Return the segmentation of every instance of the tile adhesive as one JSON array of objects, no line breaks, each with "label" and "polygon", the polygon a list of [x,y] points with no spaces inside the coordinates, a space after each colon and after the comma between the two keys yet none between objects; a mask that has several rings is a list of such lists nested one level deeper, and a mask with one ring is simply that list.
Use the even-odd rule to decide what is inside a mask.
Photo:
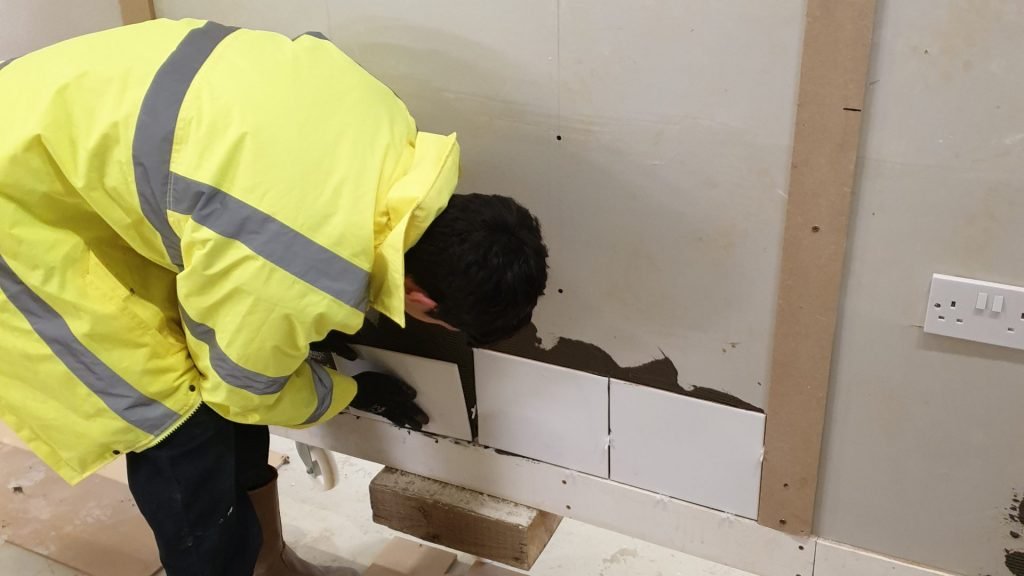
[{"label": "tile adhesive", "polygon": [[[754,412],[763,413],[762,409],[735,396],[719,390],[699,386],[685,387],[678,382],[679,372],[672,360],[664,356],[636,366],[621,366],[603,349],[585,341],[560,337],[552,348],[544,349],[536,327],[531,324],[515,336],[489,348],[495,351],[550,364],[599,375]],[[358,343],[455,363],[459,366],[468,409],[472,412],[476,404],[472,349],[461,335],[443,328],[409,319],[407,328],[403,330],[386,318],[380,318],[376,324],[368,322],[354,338]],[[477,426],[473,421],[473,430],[475,435]]]}]

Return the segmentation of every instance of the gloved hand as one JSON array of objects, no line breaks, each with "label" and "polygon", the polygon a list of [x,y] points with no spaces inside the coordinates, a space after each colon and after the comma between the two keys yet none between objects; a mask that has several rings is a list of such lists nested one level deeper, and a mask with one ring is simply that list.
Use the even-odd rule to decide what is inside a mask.
[{"label": "gloved hand", "polygon": [[416,390],[401,380],[387,374],[378,372],[364,372],[354,376],[357,386],[357,393],[350,405],[356,409],[382,416],[398,426],[419,430],[429,422],[429,418],[414,401],[417,395]]},{"label": "gloved hand", "polygon": [[358,354],[348,343],[349,336],[337,331],[331,331],[324,340],[310,344],[311,351],[322,353],[333,353],[347,360],[354,361],[359,358]]}]

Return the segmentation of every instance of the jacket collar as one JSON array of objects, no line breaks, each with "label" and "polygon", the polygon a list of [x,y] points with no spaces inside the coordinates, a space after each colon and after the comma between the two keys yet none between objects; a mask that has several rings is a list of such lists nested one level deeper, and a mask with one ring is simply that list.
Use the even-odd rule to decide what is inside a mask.
[{"label": "jacket collar", "polygon": [[421,132],[417,134],[408,170],[396,180],[377,207],[375,234],[376,245],[370,280],[369,302],[370,306],[405,328],[405,273],[404,260],[405,252],[417,242],[431,223],[445,209],[458,181],[460,151],[455,134],[444,136]]}]

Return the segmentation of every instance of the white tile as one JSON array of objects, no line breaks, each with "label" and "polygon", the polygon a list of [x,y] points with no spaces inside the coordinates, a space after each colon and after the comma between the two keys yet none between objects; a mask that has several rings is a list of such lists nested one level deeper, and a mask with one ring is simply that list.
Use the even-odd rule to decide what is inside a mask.
[{"label": "white tile", "polygon": [[481,444],[600,477],[608,477],[608,382],[607,378],[485,350],[475,350],[474,355],[478,413],[479,440]]},{"label": "white tile", "polygon": [[754,519],[757,515],[764,430],[764,415],[619,381],[612,380],[610,389],[612,449],[610,479],[704,506]]},{"label": "white tile", "polygon": [[[385,350],[363,346],[354,346],[361,358],[353,363],[336,356],[335,360],[341,372],[351,375],[364,371],[380,371],[392,374],[400,378],[417,390],[417,402],[430,418],[430,423],[424,428],[425,432],[471,441],[472,437],[469,418],[458,368],[456,364]],[[369,418],[384,420],[382,417],[355,411]]]}]

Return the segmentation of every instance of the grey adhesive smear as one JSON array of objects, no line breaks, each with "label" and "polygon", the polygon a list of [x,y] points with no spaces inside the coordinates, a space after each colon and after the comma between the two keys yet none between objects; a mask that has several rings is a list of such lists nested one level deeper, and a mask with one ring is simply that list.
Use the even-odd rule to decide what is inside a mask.
[{"label": "grey adhesive smear", "polygon": [[[726,392],[701,386],[685,387],[678,381],[679,371],[671,360],[665,356],[637,366],[621,366],[606,352],[594,344],[569,338],[560,338],[553,348],[542,349],[536,326],[532,324],[508,340],[488,347],[495,351],[664,390],[669,392],[763,414],[763,409]],[[473,437],[477,437],[477,424],[473,408],[476,404],[475,379],[472,349],[461,334],[410,319],[405,330],[383,316],[377,324],[368,323],[352,340],[356,343],[458,364],[471,423]]]},{"label": "grey adhesive smear", "polygon": [[[492,350],[542,362],[656,388],[670,392],[751,411],[763,413],[762,409],[728,393],[709,388],[697,386],[686,388],[678,382],[678,370],[669,358],[664,357],[636,366],[621,366],[606,352],[594,344],[562,337],[552,349],[543,349],[535,326],[531,324],[510,339],[492,346]],[[421,323],[410,319],[407,329],[403,330],[383,317],[377,325],[368,324],[355,336],[358,343],[455,363],[459,366],[468,408],[471,412],[476,403],[472,348],[468,346],[463,336],[440,327]],[[474,438],[476,434],[476,422],[474,417],[472,422]]]},{"label": "grey adhesive smear", "polygon": [[678,382],[679,371],[671,360],[665,356],[637,366],[621,366],[604,350],[593,344],[579,340],[561,337],[551,349],[543,349],[536,327],[532,324],[512,338],[493,346],[493,350],[555,365],[648,386],[698,399],[756,412],[763,413],[762,409],[737,397],[722,391],[700,386],[686,387]]},{"label": "grey adhesive smear", "polygon": [[1018,551],[1006,551],[1005,561],[1005,565],[1010,572],[1015,576],[1024,576],[1024,552]]}]

